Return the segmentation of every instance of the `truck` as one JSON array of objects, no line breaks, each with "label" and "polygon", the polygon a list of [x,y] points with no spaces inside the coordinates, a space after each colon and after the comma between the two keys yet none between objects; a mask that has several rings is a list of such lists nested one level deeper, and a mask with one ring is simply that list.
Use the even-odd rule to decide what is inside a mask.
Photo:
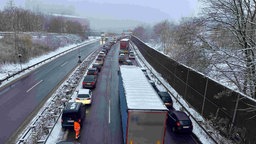
[{"label": "truck", "polygon": [[120,52],[123,53],[128,54],[129,52],[129,39],[125,38],[126,39],[121,39],[120,42]]},{"label": "truck", "polygon": [[121,65],[119,72],[119,92],[120,108],[121,118],[123,137],[124,144],[164,144],[164,140],[166,129],[166,122],[168,115],[168,110],[152,87],[148,81],[144,74],[139,67],[135,66]]}]

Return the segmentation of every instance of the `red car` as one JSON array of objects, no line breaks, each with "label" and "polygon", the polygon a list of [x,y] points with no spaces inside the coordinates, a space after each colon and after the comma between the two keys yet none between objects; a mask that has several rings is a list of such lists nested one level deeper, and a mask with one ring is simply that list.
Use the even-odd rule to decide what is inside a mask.
[{"label": "red car", "polygon": [[84,78],[82,85],[83,85],[83,88],[87,88],[92,89],[96,87],[97,80],[97,76],[95,75],[86,75]]},{"label": "red car", "polygon": [[89,68],[87,72],[87,75],[98,75],[98,71],[99,72],[97,68]]}]

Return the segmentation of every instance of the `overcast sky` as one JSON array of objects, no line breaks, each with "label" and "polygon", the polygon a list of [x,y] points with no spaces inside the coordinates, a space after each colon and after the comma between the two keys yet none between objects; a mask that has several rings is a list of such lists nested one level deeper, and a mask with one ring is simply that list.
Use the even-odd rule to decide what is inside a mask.
[{"label": "overcast sky", "polygon": [[123,4],[127,4],[138,5],[158,9],[164,12],[169,14],[170,16],[177,15],[189,16],[194,14],[197,8],[197,2],[199,0],[89,0],[87,1],[102,3],[108,3]]},{"label": "overcast sky", "polygon": [[[109,16],[114,14],[116,13],[120,13],[120,9],[125,5],[129,5],[129,9],[133,5],[137,11],[134,13],[132,18],[136,18],[136,20],[140,19],[141,17],[142,16],[137,14],[137,19],[135,14],[140,8],[143,12],[147,13],[147,12],[152,10],[154,11],[147,16],[150,17],[154,18],[154,16],[150,16],[155,13],[157,16],[158,14],[161,19],[167,19],[178,20],[182,17],[186,17],[195,16],[198,11],[198,0],[49,0],[51,1],[45,0],[40,0],[43,2],[51,5],[51,3],[55,3],[62,5],[72,5],[72,3],[81,5],[88,6],[87,9],[89,9],[90,7],[92,13],[97,13],[104,5],[110,7],[112,7],[106,11],[106,9],[104,9]],[[16,5],[19,6],[24,7],[25,3],[25,0],[13,0]],[[0,7],[3,8],[9,0],[0,0]],[[91,7],[94,6],[98,4],[101,6],[100,8],[96,7]],[[118,6],[122,7],[119,9],[114,9],[114,7],[118,7]],[[41,1],[39,0],[29,0],[32,1]],[[63,1],[68,1],[68,4],[67,2]],[[147,15],[145,14],[143,13],[143,15]],[[87,13],[89,13],[88,10]],[[131,11],[128,12],[131,13]],[[115,14],[114,17],[116,16]]]},{"label": "overcast sky", "polygon": [[180,17],[185,17],[196,16],[196,15],[198,11],[198,0],[68,0],[71,1],[87,1],[100,3],[105,4],[103,3],[122,4],[138,5],[140,6],[153,8],[161,11],[169,15],[171,18],[176,20],[182,18]]}]

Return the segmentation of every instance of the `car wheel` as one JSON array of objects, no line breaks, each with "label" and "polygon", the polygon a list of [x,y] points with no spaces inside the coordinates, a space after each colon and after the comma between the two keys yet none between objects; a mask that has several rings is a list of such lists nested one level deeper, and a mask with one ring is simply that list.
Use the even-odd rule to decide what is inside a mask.
[{"label": "car wheel", "polygon": [[62,127],[62,131],[66,131],[67,129],[68,128]]}]

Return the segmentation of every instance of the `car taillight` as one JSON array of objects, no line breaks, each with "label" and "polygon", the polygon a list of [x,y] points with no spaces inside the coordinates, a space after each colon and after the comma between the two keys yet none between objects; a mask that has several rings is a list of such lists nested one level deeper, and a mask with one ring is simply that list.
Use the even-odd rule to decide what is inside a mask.
[{"label": "car taillight", "polygon": [[81,119],[78,119],[79,124],[81,121]]},{"label": "car taillight", "polygon": [[178,127],[181,126],[180,122],[176,122],[176,124]]},{"label": "car taillight", "polygon": [[83,85],[87,84],[85,83],[87,82],[83,82]]},{"label": "car taillight", "polygon": [[94,76],[95,75],[98,73],[94,72]]},{"label": "car taillight", "polygon": [[96,82],[91,82],[92,85],[96,84],[94,83]]},{"label": "car taillight", "polygon": [[92,98],[87,98],[87,100],[90,100]]},{"label": "car taillight", "polygon": [[81,100],[78,98],[76,98],[76,100]]}]

